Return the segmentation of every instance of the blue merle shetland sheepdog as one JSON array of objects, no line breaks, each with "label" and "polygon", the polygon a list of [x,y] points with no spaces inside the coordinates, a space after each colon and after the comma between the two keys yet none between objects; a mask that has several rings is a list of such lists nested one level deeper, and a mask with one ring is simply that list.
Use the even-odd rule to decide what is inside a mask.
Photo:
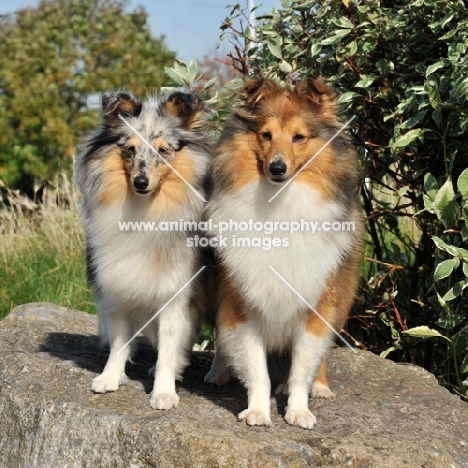
[{"label": "blue merle shetland sheepdog", "polygon": [[205,117],[203,102],[195,93],[179,92],[141,101],[128,92],[109,92],[102,96],[102,125],[85,139],[75,163],[76,180],[83,197],[83,217],[87,240],[88,271],[99,313],[101,338],[110,345],[110,355],[102,374],[92,380],[91,389],[97,393],[116,391],[125,380],[125,365],[131,354],[131,345],[125,346],[138,326],[142,326],[163,308],[156,318],[145,328],[144,333],[158,350],[153,391],[150,402],[153,409],[169,409],[178,405],[175,382],[188,362],[188,354],[198,329],[199,312],[192,302],[192,284],[178,292],[200,268],[199,251],[187,247],[188,231],[121,231],[118,222],[143,222],[200,221],[203,213],[203,191],[210,162],[208,137],[203,128]]}]

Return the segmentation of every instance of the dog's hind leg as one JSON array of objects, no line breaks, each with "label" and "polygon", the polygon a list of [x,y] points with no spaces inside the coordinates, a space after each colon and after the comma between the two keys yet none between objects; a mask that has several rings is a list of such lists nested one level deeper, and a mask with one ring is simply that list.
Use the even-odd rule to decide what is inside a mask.
[{"label": "dog's hind leg", "polygon": [[322,398],[327,399],[334,400],[336,396],[330,389],[328,383],[326,372],[326,360],[324,357],[317,374],[312,384],[312,389],[311,393],[313,398]]},{"label": "dog's hind leg", "polygon": [[131,339],[131,323],[129,314],[120,312],[114,311],[106,316],[106,332],[110,347],[110,353],[105,367],[102,374],[92,380],[91,390],[97,393],[115,392],[126,379],[125,370],[125,365],[131,354],[131,346],[125,344]]},{"label": "dog's hind leg", "polygon": [[224,355],[222,354],[220,346],[218,344],[215,354],[210,371],[206,375],[204,379],[204,383],[213,384],[219,386],[226,385],[230,380],[230,376],[227,364]]},{"label": "dog's hind leg", "polygon": [[[324,357],[318,370],[318,371],[314,377],[310,391],[313,398],[321,398],[333,400],[337,397],[330,389],[328,383],[326,372],[326,357]],[[284,382],[280,384],[276,387],[275,394],[289,394],[288,380],[289,376],[289,369],[288,371],[288,376]]]}]

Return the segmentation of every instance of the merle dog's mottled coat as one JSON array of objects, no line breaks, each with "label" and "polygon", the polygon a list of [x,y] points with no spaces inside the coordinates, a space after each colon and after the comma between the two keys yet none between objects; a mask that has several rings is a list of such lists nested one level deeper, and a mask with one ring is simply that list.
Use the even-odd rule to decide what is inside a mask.
[{"label": "merle dog's mottled coat", "polygon": [[150,406],[159,409],[168,409],[178,404],[178,397],[175,391],[175,381],[187,363],[187,355],[198,326],[199,314],[191,302],[191,284],[168,303],[200,267],[199,251],[187,247],[187,237],[193,233],[184,231],[122,231],[118,224],[124,222],[201,221],[203,212],[203,189],[209,166],[209,141],[203,127],[204,121],[203,102],[196,94],[179,92],[142,101],[127,92],[113,92],[102,95],[102,125],[85,139],[75,163],[76,181],[83,195],[83,220],[87,237],[88,271],[97,303],[103,340],[110,343],[110,356],[103,373],[94,379],[91,388],[98,393],[115,391],[125,379],[125,363],[130,357],[131,346],[123,347],[131,338],[136,326],[143,325],[166,304],[164,310],[143,331],[158,350],[154,387]]}]

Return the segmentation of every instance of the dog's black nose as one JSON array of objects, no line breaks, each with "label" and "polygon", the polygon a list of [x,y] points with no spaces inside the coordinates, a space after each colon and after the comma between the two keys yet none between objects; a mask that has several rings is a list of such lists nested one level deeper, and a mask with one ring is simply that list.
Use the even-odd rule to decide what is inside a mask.
[{"label": "dog's black nose", "polygon": [[133,184],[136,190],[139,191],[145,191],[147,188],[149,184],[149,180],[146,176],[140,175],[136,177],[135,178]]},{"label": "dog's black nose", "polygon": [[269,171],[270,175],[276,178],[278,178],[284,176],[287,170],[287,167],[284,161],[280,160],[276,160],[271,163],[269,167]]}]

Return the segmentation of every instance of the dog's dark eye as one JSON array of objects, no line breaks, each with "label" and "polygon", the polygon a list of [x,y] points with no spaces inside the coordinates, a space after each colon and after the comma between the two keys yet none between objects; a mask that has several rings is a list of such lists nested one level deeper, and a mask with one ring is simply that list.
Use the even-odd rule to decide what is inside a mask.
[{"label": "dog's dark eye", "polygon": [[169,152],[169,150],[167,148],[161,147],[159,149],[158,147],[158,152],[163,156],[167,155]]},{"label": "dog's dark eye", "polygon": [[135,156],[136,152],[136,150],[134,146],[129,146],[125,148],[123,153],[125,158],[128,159],[130,159]]},{"label": "dog's dark eye", "polygon": [[272,136],[270,132],[262,132],[261,135],[262,139],[266,141],[270,141],[272,140]]},{"label": "dog's dark eye", "polygon": [[301,134],[295,134],[293,138],[293,142],[300,142],[305,140],[305,136]]}]

